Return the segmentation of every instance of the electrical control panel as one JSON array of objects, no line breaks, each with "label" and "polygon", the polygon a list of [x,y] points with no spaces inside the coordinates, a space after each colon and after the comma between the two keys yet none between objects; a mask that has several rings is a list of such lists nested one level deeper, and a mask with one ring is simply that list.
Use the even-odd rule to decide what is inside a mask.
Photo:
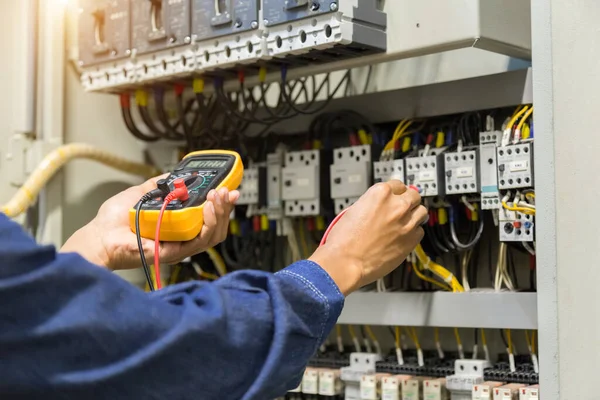
[{"label": "electrical control panel", "polygon": [[507,242],[530,242],[534,241],[534,217],[531,215],[505,209],[501,209],[499,213],[499,229],[500,241]]},{"label": "electrical control panel", "polygon": [[405,158],[406,170],[406,183],[417,187],[421,192],[421,196],[426,197],[445,195],[443,154],[421,157]]},{"label": "electrical control panel", "polygon": [[475,149],[468,149],[460,152],[445,153],[445,171],[446,195],[479,193],[479,176],[478,151]]},{"label": "electrical control panel", "polygon": [[192,27],[192,31],[196,41],[201,41],[231,34],[235,34],[251,30],[258,29],[258,1],[254,0],[192,0],[193,4]]},{"label": "electrical control panel", "polygon": [[395,179],[405,182],[404,160],[400,159],[395,160],[387,161],[379,161],[375,162],[373,167],[374,181],[377,182],[385,182],[390,180]]},{"label": "electrical control panel", "polygon": [[190,43],[191,39],[190,12],[190,2],[187,0],[172,0],[168,1],[158,0],[131,0],[132,14],[131,18],[132,22],[132,52],[137,55],[141,55],[150,52],[158,51]]},{"label": "electrical control panel", "polygon": [[242,205],[253,205],[262,206],[266,201],[266,190],[265,186],[266,176],[266,169],[263,167],[253,167],[245,169],[242,181],[238,189],[240,193],[240,196],[237,204]]},{"label": "electrical control panel", "polygon": [[130,44],[130,12],[131,2],[127,0],[80,0],[79,23],[79,54],[80,66],[85,67],[107,62],[123,59],[131,55]]},{"label": "electrical control panel", "polygon": [[500,208],[500,196],[498,187],[497,153],[497,148],[500,142],[503,133],[499,131],[480,132],[479,164],[480,170],[481,202],[481,210],[488,210]]},{"label": "electrical control panel", "polygon": [[334,201],[334,208],[336,213],[340,212],[344,209],[353,204],[361,195],[365,193],[372,183],[372,150],[370,145],[357,146],[334,149],[334,162],[330,167],[330,179],[331,197]]},{"label": "electrical control panel", "polygon": [[497,164],[499,189],[504,189],[527,188],[532,187],[534,183],[533,168],[533,142],[526,142],[497,148]]},{"label": "electrical control panel", "polygon": [[307,150],[287,153],[285,159],[285,166],[282,171],[282,197],[284,201],[284,211],[286,216],[315,216],[322,214],[322,206],[330,194],[326,190],[329,183],[329,165],[331,161],[331,154],[317,150]]}]

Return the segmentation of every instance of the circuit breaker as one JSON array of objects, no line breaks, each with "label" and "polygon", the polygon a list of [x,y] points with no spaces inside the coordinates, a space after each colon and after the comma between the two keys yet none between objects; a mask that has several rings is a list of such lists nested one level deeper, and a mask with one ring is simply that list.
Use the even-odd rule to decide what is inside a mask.
[{"label": "circuit breaker", "polygon": [[79,57],[80,65],[84,67],[125,58],[131,55],[130,38],[130,0],[80,0],[79,27]]},{"label": "circuit breaker", "polygon": [[372,150],[370,145],[357,146],[334,149],[334,162],[330,167],[330,179],[331,197],[334,201],[334,208],[336,213],[340,212],[344,209],[353,204],[372,185]]},{"label": "circuit breaker", "polygon": [[497,148],[497,164],[499,189],[504,190],[504,189],[527,188],[532,187],[534,183],[533,166],[533,142],[524,143],[506,146]]},{"label": "circuit breaker", "polygon": [[316,216],[321,214],[324,204],[330,202],[327,188],[329,185],[329,166],[331,162],[331,154],[324,151],[314,150],[305,150],[307,151],[288,152],[285,157],[285,166],[282,171],[282,197],[284,201],[284,211],[286,216]]},{"label": "circuit breaker", "polygon": [[335,0],[331,1],[319,0],[262,0],[263,22],[267,32],[266,41],[268,55],[274,57],[294,57],[303,62],[338,60],[385,51],[387,44],[386,30],[387,24],[387,15],[377,8],[378,2],[374,0]]},{"label": "circuit breaker", "polygon": [[467,149],[461,152],[445,153],[445,173],[446,195],[466,194],[479,193],[479,176],[478,151],[475,149]]},{"label": "circuit breaker", "polygon": [[479,160],[480,174],[481,198],[481,207],[483,210],[498,209],[500,206],[500,195],[498,187],[497,158],[497,148],[500,142],[503,133],[499,131],[480,132]]},{"label": "circuit breaker", "polygon": [[405,158],[406,169],[405,170],[407,184],[416,186],[421,192],[421,196],[426,197],[445,195],[443,155],[440,154],[436,155],[431,155],[423,157]]},{"label": "circuit breaker", "polygon": [[385,182],[390,180],[395,179],[405,182],[404,159],[396,159],[398,160],[384,161],[380,161],[374,162],[373,170],[374,178],[374,182]]},{"label": "circuit breaker", "polygon": [[197,66],[205,70],[210,70],[236,67],[239,63],[244,64],[255,62],[264,54],[264,45],[259,20],[259,0],[192,0],[192,36],[197,48]]},{"label": "circuit breaker", "polygon": [[534,217],[531,215],[504,209],[499,210],[499,231],[500,241],[507,242],[534,242]]},{"label": "circuit breaker", "polygon": [[190,0],[131,0],[132,14],[131,18],[132,22],[131,30],[132,32],[132,51],[137,55],[141,55],[150,52],[158,51],[190,43],[191,39],[190,12]]},{"label": "circuit breaker", "polygon": [[238,189],[241,194],[237,203],[239,205],[251,205],[262,206],[266,203],[267,191],[265,186],[266,176],[266,167],[252,167],[245,169],[242,181]]}]

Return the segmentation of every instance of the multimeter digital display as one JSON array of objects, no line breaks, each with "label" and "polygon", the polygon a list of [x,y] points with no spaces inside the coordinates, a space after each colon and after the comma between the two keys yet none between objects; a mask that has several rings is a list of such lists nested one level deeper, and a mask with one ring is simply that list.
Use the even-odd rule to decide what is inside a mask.
[{"label": "multimeter digital display", "polygon": [[[231,190],[238,189],[243,176],[243,166],[239,154],[232,151],[214,150],[191,152],[183,159],[168,177],[158,182],[158,187],[165,192],[171,192],[175,187],[174,182],[178,179],[182,179],[185,183],[189,196],[186,201],[174,200],[167,205],[160,228],[160,241],[185,241],[194,239],[200,232],[203,225],[203,208],[210,190],[225,187]],[[154,239],[158,215],[163,204],[163,197],[157,197],[142,203],[140,211],[140,233],[143,238]],[[135,209],[137,205],[130,212],[130,225],[135,233]]]}]

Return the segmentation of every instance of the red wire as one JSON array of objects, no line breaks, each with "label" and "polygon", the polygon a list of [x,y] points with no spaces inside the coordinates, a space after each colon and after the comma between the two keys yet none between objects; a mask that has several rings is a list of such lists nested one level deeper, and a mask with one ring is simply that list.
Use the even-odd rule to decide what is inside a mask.
[{"label": "red wire", "polygon": [[161,289],[162,285],[160,273],[160,253],[159,255],[160,247],[160,230],[164,213],[169,203],[173,200],[173,196],[170,193],[165,199],[161,208],[158,218],[156,227],[155,238],[154,261],[154,265],[156,285],[156,289]]},{"label": "red wire", "polygon": [[327,238],[329,234],[332,229],[346,212],[348,208],[339,213],[330,224],[324,234],[319,245],[322,246],[326,243]]}]

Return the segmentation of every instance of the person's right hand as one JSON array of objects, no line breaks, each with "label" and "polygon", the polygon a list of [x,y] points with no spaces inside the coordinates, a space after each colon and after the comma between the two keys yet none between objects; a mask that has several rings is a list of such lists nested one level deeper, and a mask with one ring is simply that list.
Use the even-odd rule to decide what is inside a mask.
[{"label": "person's right hand", "polygon": [[421,225],[426,221],[428,213],[425,207],[420,205],[421,197],[416,190],[409,190],[401,181],[394,180],[384,183],[379,183],[370,188],[345,214],[331,230],[325,244],[316,250],[310,259],[318,264],[329,273],[344,295],[387,275],[401,264],[421,240],[424,234]]}]

